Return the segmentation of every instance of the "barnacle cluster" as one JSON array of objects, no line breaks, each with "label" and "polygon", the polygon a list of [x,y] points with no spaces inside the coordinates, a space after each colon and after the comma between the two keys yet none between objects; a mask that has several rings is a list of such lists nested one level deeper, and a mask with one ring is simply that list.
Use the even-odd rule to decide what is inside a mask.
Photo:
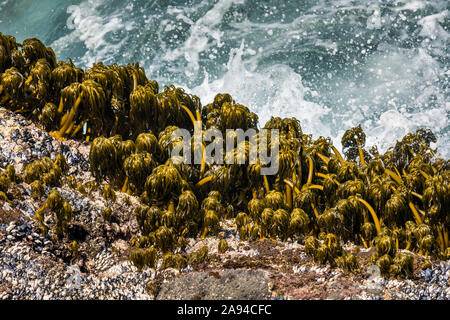
[{"label": "barnacle cluster", "polygon": [[[328,138],[320,137],[314,141],[311,135],[304,134],[298,119],[273,117],[259,130],[257,115],[231,98],[230,94],[217,94],[212,103],[202,106],[199,98],[173,86],[166,87],[160,93],[158,82],[148,80],[143,69],[137,63],[124,66],[97,63],[87,71],[76,68],[72,62],[56,62],[53,51],[36,39],[29,39],[20,44],[12,37],[0,34],[0,71],[1,75],[0,104],[33,119],[58,138],[93,139],[89,155],[90,169],[95,180],[82,186],[68,176],[67,181],[75,188],[87,191],[107,182],[101,191],[105,198],[113,200],[117,191],[140,197],[140,203],[134,213],[141,232],[131,239],[132,251],[129,259],[140,269],[155,266],[161,257],[165,266],[180,267],[191,261],[205,261],[208,254],[204,249],[189,257],[179,255],[190,237],[216,235],[223,219],[233,219],[241,239],[271,239],[304,241],[307,253],[320,263],[326,263],[351,271],[359,270],[356,256],[345,251],[341,246],[349,241],[367,248],[375,247],[377,251],[372,258],[385,275],[409,275],[412,271],[413,256],[402,250],[448,260],[450,252],[448,239],[450,194],[449,185],[450,172],[448,160],[438,158],[429,144],[437,140],[430,130],[421,129],[407,135],[382,155],[376,147],[366,150],[366,137],[360,125],[347,131],[342,138],[343,156]],[[193,159],[200,154],[200,163],[186,164],[181,157],[170,157],[172,149],[180,146],[181,140],[172,138],[172,133],[181,128],[200,136],[201,144],[192,144],[188,152]],[[32,183],[37,175],[45,175],[44,183],[52,185],[57,179],[64,165],[43,160],[27,169],[23,178]],[[268,166],[260,157],[250,162],[254,142],[269,149],[278,142],[279,152],[272,156],[278,167],[277,174],[264,175],[262,169]],[[56,194],[51,192],[45,206],[60,216],[59,229],[63,230],[68,216],[61,201],[54,205]],[[203,141],[211,141],[223,147],[228,140],[235,143],[223,153],[212,152],[213,159],[205,159],[206,147]],[[228,129],[256,130],[254,140],[239,141],[236,132]],[[219,252],[227,251],[226,240],[219,243]],[[38,198],[41,189],[37,182],[33,187]],[[0,192],[4,192],[5,184],[0,177]],[[112,213],[104,211],[105,221]],[[269,129],[276,129],[279,134],[273,135]]]}]

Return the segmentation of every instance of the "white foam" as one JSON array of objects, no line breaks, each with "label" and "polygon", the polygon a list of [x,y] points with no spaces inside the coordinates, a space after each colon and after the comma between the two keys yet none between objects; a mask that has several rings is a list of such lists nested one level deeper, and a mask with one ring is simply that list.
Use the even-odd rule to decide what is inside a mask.
[{"label": "white foam", "polygon": [[106,35],[123,30],[132,30],[135,24],[131,21],[125,22],[120,11],[105,17],[99,13],[98,8],[106,3],[106,0],[87,0],[78,5],[72,5],[67,8],[67,12],[69,15],[67,22],[67,27],[71,32],[55,41],[52,45],[58,53],[65,49],[70,44],[79,41],[86,47],[86,51],[80,62],[84,65],[88,66],[95,62],[100,61],[112,63],[113,58],[117,51],[123,50],[123,46],[127,39],[127,36],[115,43],[107,40]]},{"label": "white foam", "polygon": [[374,6],[373,9],[373,14],[367,20],[367,28],[370,29],[380,29],[382,26],[382,21],[380,8],[378,6]]},{"label": "white foam", "polygon": [[440,41],[449,41],[450,37],[449,33],[439,24],[444,22],[444,21],[448,16],[449,11],[445,10],[437,14],[430,15],[423,18],[418,21],[418,24],[422,26],[422,29],[420,33],[421,36],[428,37],[433,40],[440,39]]},{"label": "white foam", "polygon": [[[367,137],[367,146],[377,145],[380,151],[384,151],[389,147],[394,146],[396,141],[401,139],[409,132],[413,131],[418,128],[418,125],[430,128],[439,127],[445,127],[447,123],[447,118],[446,113],[450,112],[448,104],[445,108],[439,108],[427,110],[423,112],[411,113],[404,113],[392,109],[385,112],[375,121],[372,122],[365,130]],[[444,147],[448,140],[448,139],[444,137],[439,140],[438,145],[442,146],[439,149],[442,155],[448,158],[448,151]]]},{"label": "white foam", "polygon": [[[408,0],[404,5],[393,8],[397,11],[407,10],[412,11],[416,11],[425,8],[426,4],[422,1],[410,0]],[[400,1],[400,3],[403,3],[403,1]]]},{"label": "white foam", "polygon": [[222,46],[221,38],[223,35],[223,31],[216,27],[222,22],[223,17],[233,4],[243,4],[246,0],[220,0],[198,20],[194,22],[192,20],[185,16],[184,12],[175,11],[172,7],[170,12],[178,12],[177,18],[191,24],[190,35],[182,46],[166,53],[164,59],[169,60],[174,60],[183,55],[187,63],[187,66],[185,72],[187,76],[195,76],[199,70],[199,54],[203,52],[213,45],[218,47]]},{"label": "white foam", "polygon": [[280,64],[271,66],[257,71],[249,71],[242,59],[244,48],[244,41],[239,48],[231,50],[226,72],[223,77],[213,81],[209,81],[209,76],[205,74],[205,79],[201,85],[190,90],[201,98],[203,103],[212,102],[216,93],[229,93],[237,102],[245,105],[258,114],[260,126],[264,126],[271,116],[294,117],[300,120],[304,131],[317,135],[330,135],[331,131],[321,118],[329,113],[330,109],[315,103],[305,100],[305,94],[310,90],[303,86],[301,76],[295,72],[288,66]]}]

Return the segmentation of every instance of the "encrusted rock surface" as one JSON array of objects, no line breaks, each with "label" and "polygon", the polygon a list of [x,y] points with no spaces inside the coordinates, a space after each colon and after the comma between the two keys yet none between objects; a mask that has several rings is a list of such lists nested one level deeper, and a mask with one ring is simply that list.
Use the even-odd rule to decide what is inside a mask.
[{"label": "encrusted rock surface", "polygon": [[[97,190],[83,194],[64,185],[56,188],[73,209],[73,216],[68,235],[63,240],[55,241],[50,235],[43,237],[36,228],[33,216],[49,193],[49,187],[40,201],[32,198],[30,186],[23,182],[16,186],[22,198],[11,203],[0,200],[0,299],[275,299],[450,299],[449,283],[450,265],[448,261],[431,261],[433,267],[421,270],[424,258],[416,254],[414,276],[410,279],[383,279],[376,267],[369,264],[370,250],[346,244],[345,249],[357,255],[361,268],[360,272],[346,273],[340,269],[317,265],[307,256],[301,243],[289,241],[284,243],[270,239],[250,242],[240,241],[230,220],[222,224],[222,231],[217,238],[191,239],[186,249],[188,254],[206,245],[209,249],[210,257],[208,262],[188,266],[180,271],[172,269],[158,270],[145,269],[139,272],[128,260],[130,239],[139,231],[133,213],[138,202],[138,198],[117,192],[117,201],[106,201]],[[52,158],[59,154],[64,154],[70,166],[69,173],[82,183],[93,180],[89,170],[89,143],[70,140],[61,143],[25,119],[0,107],[0,169],[4,170],[11,163],[19,173],[26,165],[45,156]],[[230,249],[221,255],[217,251],[219,238],[226,238]],[[80,245],[78,256],[73,257],[67,245],[75,239]],[[99,212],[106,207],[111,207],[113,214],[111,221],[105,221]]]}]

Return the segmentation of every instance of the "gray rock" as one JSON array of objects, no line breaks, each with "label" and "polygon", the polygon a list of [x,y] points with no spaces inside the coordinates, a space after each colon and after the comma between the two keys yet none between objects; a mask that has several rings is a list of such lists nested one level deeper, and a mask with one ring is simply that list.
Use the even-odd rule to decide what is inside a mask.
[{"label": "gray rock", "polygon": [[179,277],[162,284],[156,299],[160,300],[175,299],[185,299],[190,300],[194,299],[217,300],[215,299],[234,300],[238,299],[243,300],[255,300],[270,299],[271,295],[269,289],[269,285],[264,272],[253,270],[226,270],[220,275],[203,272],[194,272]]}]

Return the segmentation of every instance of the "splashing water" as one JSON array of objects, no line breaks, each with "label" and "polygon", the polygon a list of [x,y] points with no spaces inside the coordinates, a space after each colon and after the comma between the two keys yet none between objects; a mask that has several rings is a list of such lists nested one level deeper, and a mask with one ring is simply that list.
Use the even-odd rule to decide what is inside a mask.
[{"label": "splashing water", "polygon": [[173,83],[200,97],[203,104],[211,103],[216,93],[230,93],[236,101],[247,106],[259,115],[261,127],[272,116],[295,117],[300,120],[305,133],[331,137],[338,147],[344,131],[360,123],[367,134],[367,146],[377,145],[382,152],[409,132],[422,127],[432,129],[438,138],[437,147],[443,157],[450,157],[449,120],[450,109],[449,90],[450,4],[445,0],[378,1],[348,0],[281,1],[271,0],[197,0],[175,1],[114,0],[56,1],[44,0],[37,2],[3,0],[0,4],[0,29],[3,33],[15,35],[19,41],[32,37],[40,38],[55,49],[58,59],[72,58],[77,65],[86,68],[98,61],[124,63],[139,61],[145,67],[148,77],[165,84]]}]

